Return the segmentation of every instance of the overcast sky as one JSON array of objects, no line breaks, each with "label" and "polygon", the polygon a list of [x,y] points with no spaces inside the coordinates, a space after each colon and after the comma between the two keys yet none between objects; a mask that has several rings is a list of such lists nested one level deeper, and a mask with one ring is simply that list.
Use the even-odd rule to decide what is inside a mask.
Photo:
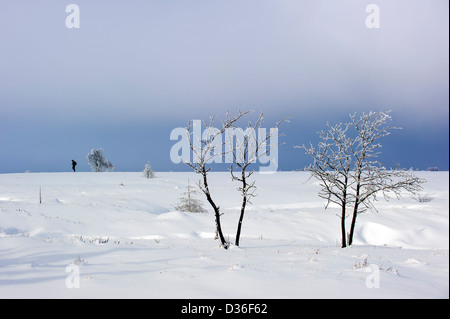
[{"label": "overcast sky", "polygon": [[[30,1],[3,1],[0,7],[0,173],[31,171],[71,171],[71,158],[78,162],[80,171],[90,171],[85,155],[93,148],[104,148],[104,154],[115,166],[117,171],[140,171],[148,160],[155,171],[186,170],[183,164],[175,165],[170,160],[169,150],[175,142],[169,139],[171,129],[185,125],[188,120],[209,118],[212,114],[222,119],[227,110],[249,109],[265,112],[267,129],[284,116],[292,116],[292,120],[280,129],[285,135],[279,151],[280,170],[302,169],[310,160],[300,151],[292,148],[316,139],[316,131],[325,128],[326,122],[336,123],[347,120],[349,113],[373,110],[392,110],[393,124],[404,128],[385,139],[382,157],[387,167],[397,162],[404,167],[449,169],[449,2],[445,0],[351,0],[322,1],[278,0],[136,0],[122,1],[52,0]],[[76,3],[80,10],[80,28],[66,28],[66,5]],[[366,28],[367,5],[371,3],[377,4],[380,10],[380,28]]]}]

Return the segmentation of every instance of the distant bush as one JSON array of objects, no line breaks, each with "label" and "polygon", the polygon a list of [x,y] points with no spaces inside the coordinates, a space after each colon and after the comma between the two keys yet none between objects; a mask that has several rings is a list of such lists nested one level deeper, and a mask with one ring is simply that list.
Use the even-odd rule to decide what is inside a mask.
[{"label": "distant bush", "polygon": [[147,163],[144,168],[143,172],[143,176],[147,178],[154,178],[155,176],[154,172],[153,172],[149,163]]},{"label": "distant bush", "polygon": [[199,200],[192,197],[198,193],[194,188],[194,187],[189,185],[189,179],[188,181],[188,185],[186,190],[187,191],[182,193],[182,196],[179,203],[175,208],[177,210],[182,212],[201,213],[207,213],[206,209],[203,208],[202,204],[203,203]]},{"label": "distant bush", "polygon": [[416,200],[421,203],[429,202],[432,201],[432,197],[428,194],[418,194],[416,197],[412,197]]}]

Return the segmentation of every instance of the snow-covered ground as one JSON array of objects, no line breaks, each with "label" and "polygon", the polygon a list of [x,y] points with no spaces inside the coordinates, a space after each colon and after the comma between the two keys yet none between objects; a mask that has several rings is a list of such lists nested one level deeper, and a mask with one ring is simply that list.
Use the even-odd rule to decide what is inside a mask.
[{"label": "snow-covered ground", "polygon": [[[174,208],[189,179],[193,185],[200,177],[192,173],[156,173],[155,179],[146,179],[139,173],[110,172],[106,173],[32,173],[0,175],[0,298],[290,298],[449,298],[449,172],[416,172],[427,180],[422,193],[431,200],[423,203],[406,194],[402,200],[380,201],[375,204],[379,212],[368,212],[359,216],[353,247],[340,249],[340,221],[336,214],[340,211],[335,207],[324,209],[324,201],[317,196],[318,184],[305,173],[293,172],[279,172],[275,174],[255,174],[258,195],[247,210],[242,229],[241,246],[223,250],[214,238],[214,215],[202,194],[198,195],[210,213],[179,213]],[[234,243],[241,198],[228,173],[211,173],[210,178],[211,191],[221,208],[224,234]]]}]

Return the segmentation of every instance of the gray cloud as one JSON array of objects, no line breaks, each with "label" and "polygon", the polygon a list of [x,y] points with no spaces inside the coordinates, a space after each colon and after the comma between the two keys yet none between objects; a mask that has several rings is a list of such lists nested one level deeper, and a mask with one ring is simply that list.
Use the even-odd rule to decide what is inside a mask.
[{"label": "gray cloud", "polygon": [[419,113],[423,107],[432,107],[439,116],[448,111],[444,104],[448,98],[448,1],[378,1],[381,11],[381,29],[365,28],[365,1],[267,1],[129,1],[121,3],[78,1],[81,11],[81,29],[67,30],[63,23],[66,15],[63,4],[53,1],[33,3],[18,1],[8,4],[2,16],[3,59],[0,66],[5,76],[0,81],[3,92],[2,104],[13,104],[15,108],[43,108],[58,109],[74,105],[87,112],[96,108],[101,112],[114,109],[120,113],[151,114],[157,108],[159,114],[174,113],[185,116],[192,110],[207,110],[250,105],[291,112],[313,108],[325,109],[343,105],[353,108],[383,105]]}]

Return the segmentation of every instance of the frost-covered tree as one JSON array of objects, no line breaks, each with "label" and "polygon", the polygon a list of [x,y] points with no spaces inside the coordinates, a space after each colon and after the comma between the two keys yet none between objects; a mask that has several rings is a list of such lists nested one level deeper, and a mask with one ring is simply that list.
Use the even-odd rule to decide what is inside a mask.
[{"label": "frost-covered tree", "polygon": [[182,193],[182,197],[179,198],[179,204],[174,208],[177,210],[183,212],[202,213],[206,213],[207,211],[203,207],[203,203],[199,200],[193,197],[199,193],[196,191],[194,186],[191,186],[189,180],[188,181],[188,185],[185,192]]},{"label": "frost-covered tree", "polygon": [[147,178],[154,178],[155,176],[154,172],[153,172],[149,163],[147,163],[144,168],[143,172],[143,176]]},{"label": "frost-covered tree", "polygon": [[[233,181],[237,181],[241,185],[237,188],[242,197],[241,209],[236,232],[235,245],[239,246],[240,242],[240,238],[245,211],[247,204],[251,204],[251,199],[255,196],[256,186],[256,180],[249,180],[254,171],[251,167],[252,164],[257,162],[257,160],[265,157],[279,146],[278,141],[278,128],[280,124],[288,120],[288,118],[283,119],[267,132],[262,126],[264,119],[263,113],[261,113],[255,123],[248,122],[245,129],[232,127],[225,131],[228,135],[226,139],[227,142],[225,155],[227,162],[231,162],[230,170],[231,176]],[[273,163],[276,168],[279,163]],[[275,161],[278,159],[272,158],[271,160]],[[276,142],[274,143],[273,138]]]},{"label": "frost-covered tree", "polygon": [[[331,202],[339,205],[341,209],[341,225],[342,247],[352,244],[357,217],[362,212],[369,208],[375,209],[374,202],[380,194],[387,200],[392,193],[399,199],[403,191],[415,194],[419,191],[424,180],[416,177],[412,171],[400,170],[387,170],[378,159],[381,146],[379,139],[388,136],[395,127],[388,126],[387,121],[391,119],[388,112],[371,112],[356,118],[356,114],[350,115],[350,122],[346,124],[341,124],[334,126],[328,125],[328,132],[320,131],[321,140],[317,148],[312,145],[308,148],[304,146],[302,147],[313,159],[313,163],[305,169],[321,182],[321,189],[318,195],[327,200],[327,207]],[[346,209],[352,207],[352,216],[349,235],[346,233],[345,220],[347,216]]]},{"label": "frost-covered tree", "polygon": [[222,135],[226,130],[234,125],[240,118],[249,113],[249,111],[245,112],[239,111],[238,115],[231,118],[227,112],[226,120],[222,122],[222,125],[220,129],[214,127],[214,117],[210,118],[209,122],[204,121],[205,130],[201,136],[197,136],[194,132],[196,129],[196,123],[192,121],[189,121],[186,131],[189,148],[193,154],[193,160],[184,162],[194,170],[194,172],[201,175],[201,179],[198,183],[199,188],[204,194],[208,202],[213,209],[215,215],[216,229],[216,237],[220,239],[221,244],[223,248],[228,249],[230,244],[225,238],[222,232],[220,206],[218,206],[211,193],[208,178],[208,174],[211,170],[210,164],[218,160],[220,161],[224,156],[222,149],[224,143],[222,139]]},{"label": "frost-covered tree", "polygon": [[352,181],[350,177],[350,171],[352,167],[352,153],[353,141],[347,137],[347,133],[349,125],[340,124],[333,126],[328,123],[328,130],[319,132],[321,140],[316,148],[310,142],[310,147],[302,146],[306,153],[311,156],[314,163],[304,169],[312,174],[310,175],[320,181],[321,190],[319,192],[319,197],[327,200],[326,208],[332,203],[336,204],[340,207],[341,211],[340,217],[341,221],[341,247],[346,247],[346,210],[351,201],[351,196],[349,195],[350,185]]},{"label": "frost-covered tree", "polygon": [[88,162],[91,167],[92,170],[96,172],[113,171],[114,167],[110,161],[103,157],[103,149],[99,148],[101,149],[92,149],[87,155]]},{"label": "frost-covered tree", "polygon": [[[237,228],[235,243],[238,247],[246,206],[255,195],[255,181],[249,179],[254,172],[249,167],[258,160],[262,163],[270,163],[269,169],[277,166],[277,156],[272,156],[278,145],[278,126],[288,118],[286,118],[279,122],[267,133],[266,129],[262,128],[263,118],[262,112],[255,123],[249,122],[244,129],[236,126],[238,122],[251,111],[243,112],[239,110],[238,114],[232,117],[228,111],[220,128],[215,128],[213,124],[215,118],[211,117],[209,122],[202,122],[205,128],[202,134],[200,131],[201,121],[189,122],[186,129],[187,143],[194,159],[190,162],[190,156],[186,156],[183,161],[202,177],[198,184],[199,188],[203,192],[214,211],[216,220],[216,238],[220,239],[222,245],[226,250],[230,243],[224,238],[221,226],[221,215],[220,208],[211,195],[208,179],[208,174],[211,170],[210,163],[222,163],[223,159],[227,163],[231,163],[230,169],[232,180],[240,183],[238,190],[241,194],[242,198],[241,211]],[[225,141],[221,135],[225,133]],[[270,147],[268,144],[270,139]]]},{"label": "frost-covered tree", "polygon": [[348,237],[348,245],[352,245],[357,216],[368,208],[376,209],[373,203],[377,200],[377,196],[381,195],[387,200],[392,195],[400,198],[403,191],[413,194],[415,194],[422,189],[421,184],[426,181],[415,176],[412,169],[408,170],[399,169],[387,170],[378,159],[382,145],[379,143],[379,139],[390,135],[392,130],[398,128],[387,125],[387,122],[391,120],[390,111],[385,112],[370,112],[367,114],[363,113],[360,117],[356,117],[356,113],[350,116],[351,119],[350,124],[356,134],[354,140],[354,146],[352,149],[353,161],[353,165],[351,173],[354,182],[352,186],[354,200],[352,218],[350,230]]}]

